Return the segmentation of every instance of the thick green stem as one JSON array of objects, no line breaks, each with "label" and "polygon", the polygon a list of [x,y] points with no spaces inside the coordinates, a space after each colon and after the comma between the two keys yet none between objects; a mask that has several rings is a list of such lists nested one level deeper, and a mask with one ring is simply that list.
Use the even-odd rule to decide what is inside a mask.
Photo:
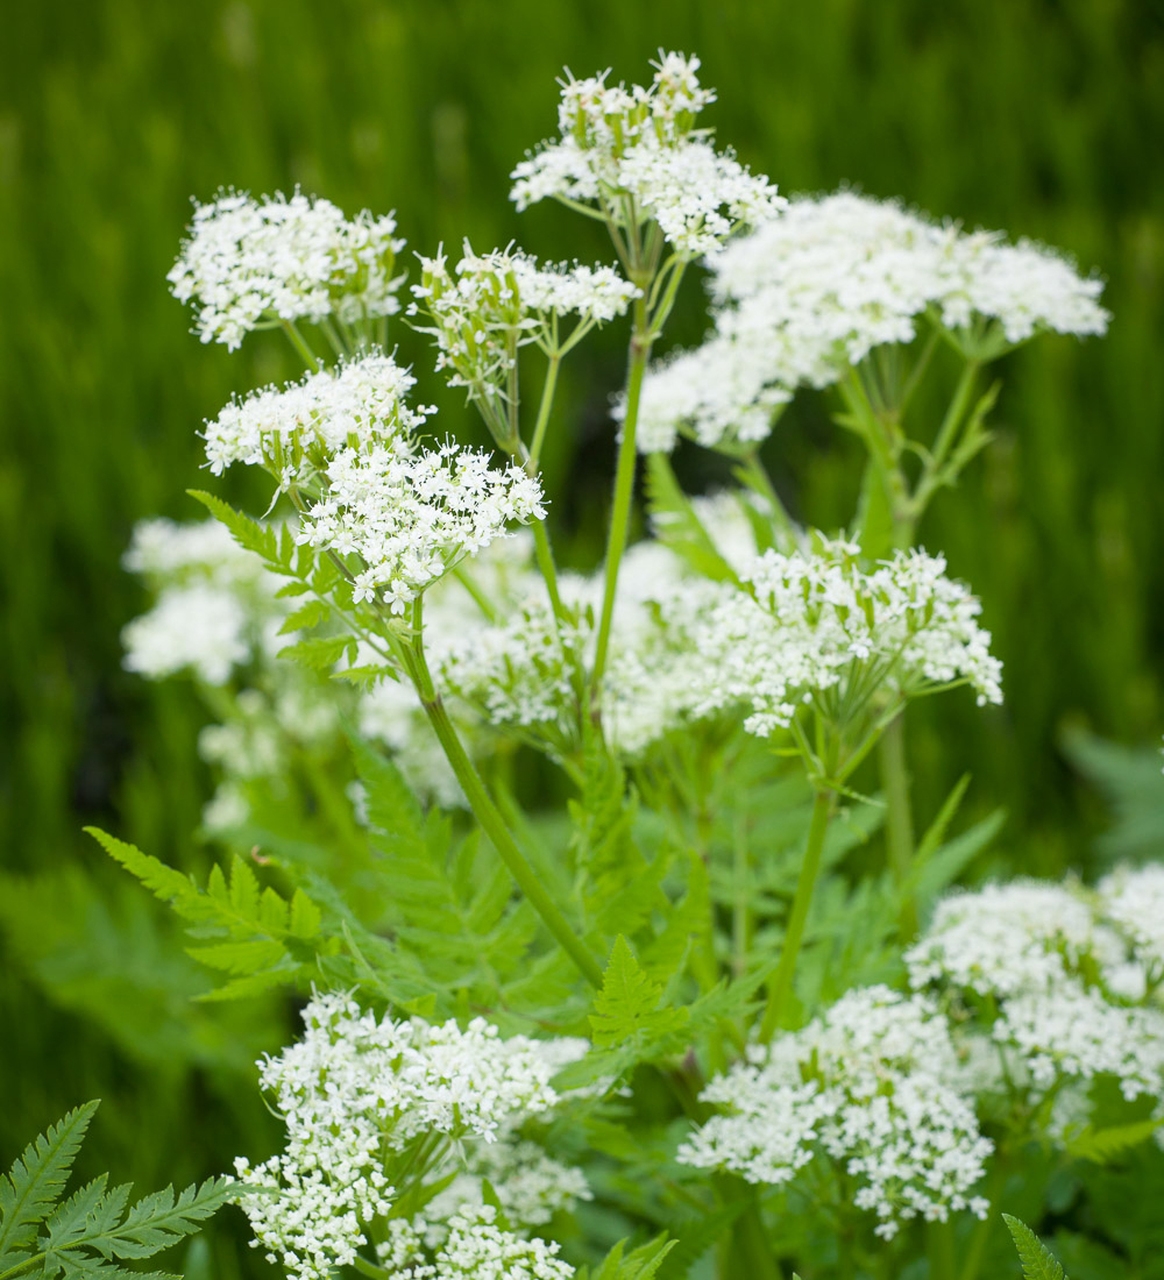
[{"label": "thick green stem", "polygon": [[903,714],[898,716],[886,727],[879,744],[880,766],[886,805],[886,834],[887,860],[900,896],[899,926],[902,942],[910,941],[916,934],[918,926],[917,907],[912,893],[906,889],[915,851],[910,795],[910,780],[905,757]]},{"label": "thick green stem", "polygon": [[760,1030],[760,1042],[768,1042],[779,1026],[791,992],[797,959],[818,874],[834,800],[833,792],[823,788],[815,793],[807,844],[787,925],[779,964],[770,984],[767,1006]]},{"label": "thick green stem", "polygon": [[536,559],[546,585],[555,619],[561,619],[563,615],[563,608],[557,580],[556,568],[544,520],[534,520],[532,524]]},{"label": "thick green stem", "polygon": [[607,659],[619,571],[628,536],[637,459],[636,428],[643,380],[651,348],[645,299],[640,297],[635,304],[633,334],[630,347],[625,414],[618,457],[605,567],[604,595],[597,639],[595,662],[591,677],[592,705],[596,706]]},{"label": "thick green stem", "polygon": [[460,740],[429,674],[419,631],[409,651],[414,663],[412,674],[422,705],[475,816],[520,889],[586,979],[595,987],[601,987],[603,976],[601,967],[571,927],[567,919],[517,845]]},{"label": "thick green stem", "polygon": [[555,392],[561,357],[556,353],[548,357],[547,371],[526,468],[536,475],[539,467],[541,450],[543,445]]},{"label": "thick green stem", "polygon": [[957,1280],[956,1245],[952,1221],[930,1223],[927,1228],[930,1265],[930,1275],[933,1280]]},{"label": "thick green stem", "polygon": [[773,1253],[758,1205],[754,1195],[747,1207],[735,1222],[724,1262],[722,1280],[738,1280],[742,1277],[752,1280],[783,1280],[783,1273]]}]

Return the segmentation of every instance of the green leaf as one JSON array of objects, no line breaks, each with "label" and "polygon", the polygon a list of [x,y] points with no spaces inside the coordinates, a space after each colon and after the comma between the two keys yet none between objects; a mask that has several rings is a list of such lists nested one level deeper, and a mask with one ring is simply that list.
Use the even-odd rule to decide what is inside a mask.
[{"label": "green leaf", "polygon": [[228,529],[240,546],[259,555],[276,571],[287,568],[280,559],[278,538],[274,529],[238,511],[216,496],[207,492],[198,490],[188,490],[189,495],[206,507],[214,517]]},{"label": "green leaf", "polygon": [[310,630],[328,620],[331,615],[331,609],[324,601],[313,599],[304,604],[290,614],[279,629],[278,634],[284,635],[303,630]]},{"label": "green leaf", "polygon": [[198,944],[187,948],[188,954],[205,966],[230,975],[233,980],[200,998],[213,1001],[248,998],[282,984],[306,986],[315,975],[318,956],[335,953],[339,940],[324,934],[320,910],[302,890],[297,888],[290,904],[271,887],[262,887],[249,863],[236,855],[231,864],[229,880],[218,865],[212,868],[204,891],[192,880],[148,854],[97,829],[86,830],[121,864],[185,921]]},{"label": "green leaf", "polygon": [[1067,1280],[1062,1267],[1051,1252],[1025,1224],[1005,1212],[1002,1216],[1010,1232],[1023,1267],[1025,1280]]},{"label": "green leaf", "polygon": [[662,453],[653,453],[647,456],[645,485],[648,510],[658,540],[670,548],[701,575],[715,581],[739,582],[736,573],[720,553],[698,517],[691,503],[677,481],[668,456]]},{"label": "green leaf", "polygon": [[100,1102],[95,1099],[71,1111],[45,1133],[37,1137],[14,1162],[6,1175],[0,1175],[0,1256],[29,1248],[35,1241],[38,1229],[60,1197],[89,1124]]},{"label": "green leaf", "polygon": [[347,653],[354,657],[356,641],[351,636],[337,636],[335,637],[312,637],[284,647],[277,652],[280,658],[292,660],[309,669],[320,672],[327,672]]},{"label": "green leaf", "polygon": [[992,842],[1006,821],[1006,810],[998,809],[966,831],[940,847],[924,862],[916,862],[907,881],[913,887],[920,904],[929,904]]},{"label": "green leaf", "polygon": [[619,935],[614,944],[600,991],[595,995],[590,1020],[595,1045],[604,1048],[621,1045],[628,1041],[656,1039],[686,1022],[689,1015],[686,1009],[662,1009],[658,1007],[662,991],[639,964],[624,936]]},{"label": "green leaf", "polygon": [[1136,1122],[1097,1129],[1086,1126],[1068,1135],[1065,1147],[1067,1154],[1077,1159],[1086,1160],[1099,1165],[1106,1165],[1117,1157],[1151,1138],[1164,1124],[1164,1118],[1150,1118]]}]

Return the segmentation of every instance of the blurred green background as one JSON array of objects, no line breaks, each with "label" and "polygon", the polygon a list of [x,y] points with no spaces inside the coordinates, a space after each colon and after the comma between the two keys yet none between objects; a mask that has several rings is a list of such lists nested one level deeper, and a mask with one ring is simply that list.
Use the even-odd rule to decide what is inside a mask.
[{"label": "blurred green background", "polygon": [[[263,192],[300,185],[346,208],[396,209],[409,246],[426,251],[469,235],[480,249],[517,237],[535,252],[607,256],[597,232],[555,207],[517,216],[506,201],[508,171],[525,150],[553,131],[560,67],[640,80],[659,45],[698,52],[722,99],[709,113],[721,139],[790,192],[851,185],[947,216],[1053,242],[1105,276],[1114,322],[1106,340],[1043,339],[1006,361],[995,442],[958,492],[942,497],[922,539],[978,590],[1006,668],[1007,708],[984,716],[963,696],[926,710],[910,733],[921,818],[929,818],[952,779],[971,769],[976,806],[1009,808],[1002,854],[1017,868],[1048,874],[1088,863],[1103,807],[1059,752],[1060,732],[1073,719],[1124,743],[1149,742],[1164,728],[1164,500],[1164,9],[1157,0],[890,0],[886,2],[754,0],[349,0],[157,4],[139,0],[4,6],[0,61],[0,591],[3,613],[0,758],[0,1158],[84,1097],[105,1096],[88,1155],[92,1166],[158,1184],[220,1169],[234,1152],[260,1153],[272,1140],[248,1063],[283,1035],[280,1014],[187,1005],[204,983],[138,889],[117,882],[79,829],[93,820],[183,866],[206,859],[189,838],[208,785],[194,745],[201,712],[188,688],[149,685],[120,671],[119,630],[144,601],[118,564],[134,520],[153,514],[198,518],[183,490],[199,481],[197,426],[234,392],[296,371],[277,344],[254,338],[237,354],[199,346],[164,282],[195,195],[207,199],[223,184]],[[568,373],[569,410],[548,461],[566,558],[582,563],[595,545],[612,460],[607,400],[622,378],[621,334],[608,331]],[[826,525],[847,519],[855,487],[854,456],[819,397],[790,411],[768,450],[769,465],[798,515]],[[459,398],[432,386],[430,356],[401,325],[394,335],[453,431],[473,433]],[[699,286],[688,283],[676,334],[691,342],[701,333]],[[234,1269],[226,1225],[214,1237],[221,1274]]]}]

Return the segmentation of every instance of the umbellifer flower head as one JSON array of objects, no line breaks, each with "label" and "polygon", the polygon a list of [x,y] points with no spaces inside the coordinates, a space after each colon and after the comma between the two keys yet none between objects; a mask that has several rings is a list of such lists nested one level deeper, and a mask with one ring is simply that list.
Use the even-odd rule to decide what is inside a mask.
[{"label": "umbellifer flower head", "polygon": [[597,207],[618,226],[655,222],[676,253],[687,259],[714,252],[739,228],[757,225],[777,215],[785,203],[765,177],[751,175],[730,152],[717,152],[707,139],[708,131],[695,129],[696,116],[716,95],[698,82],[699,59],[661,51],[651,86],[606,84],[607,72],[580,81],[567,72],[559,109],[560,139],[546,143],[514,169],[511,196],[519,210],[548,197]]},{"label": "umbellifer flower head", "polygon": [[947,1023],[931,1002],[920,996],[905,997],[882,986],[853,990],[806,1028],[751,1052],[748,1059],[712,1081],[701,1096],[729,1112],[709,1120],[678,1150],[680,1163],[737,1172],[752,1183],[786,1183],[817,1155],[826,1154],[859,1182],[854,1204],[878,1215],[877,1235],[891,1239],[903,1221],[920,1216],[929,1221],[945,1221],[950,1212],[967,1208],[984,1218],[989,1202],[970,1193],[983,1174],[993,1143],[981,1136],[971,1102],[950,1085],[957,1069]]},{"label": "umbellifer flower head", "polygon": [[308,198],[297,191],[289,200],[281,194],[256,200],[247,194],[228,192],[209,204],[196,204],[190,235],[167,278],[176,299],[195,304],[197,330],[203,342],[218,341],[235,350],[248,331],[302,319],[317,322],[333,316],[343,325],[392,315],[400,308],[396,295],[404,276],[393,274],[396,256],[405,242],[394,237],[396,226],[393,214],[376,217],[365,209],[349,221],[333,203],[321,198]]}]

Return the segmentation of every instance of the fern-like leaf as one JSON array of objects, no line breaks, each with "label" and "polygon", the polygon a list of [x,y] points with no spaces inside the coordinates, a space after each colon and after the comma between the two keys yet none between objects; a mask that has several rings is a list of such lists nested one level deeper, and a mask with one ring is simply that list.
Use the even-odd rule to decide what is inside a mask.
[{"label": "fern-like leaf", "polygon": [[9,1254],[27,1249],[35,1242],[39,1226],[50,1213],[60,1197],[91,1119],[98,1106],[98,1101],[91,1101],[71,1111],[45,1133],[37,1137],[14,1162],[7,1174],[0,1176],[0,1266],[9,1261]]},{"label": "fern-like leaf", "polygon": [[1003,1218],[1012,1237],[1022,1265],[1025,1280],[1067,1280],[1063,1268],[1054,1256],[1029,1227],[1013,1216],[1003,1213]]},{"label": "fern-like leaf", "polygon": [[1088,1125],[1068,1135],[1066,1146],[1067,1153],[1072,1157],[1101,1165],[1106,1165],[1121,1155],[1151,1138],[1164,1123],[1162,1119],[1149,1118],[1137,1122],[1097,1129]]},{"label": "fern-like leaf", "polygon": [[317,957],[335,953],[339,941],[324,934],[321,911],[300,888],[288,902],[271,888],[262,888],[248,863],[236,856],[227,877],[217,865],[211,871],[205,889],[156,858],[95,828],[86,828],[107,852],[188,924],[188,931],[199,944],[186,948],[191,957],[232,979],[201,998],[215,1000],[247,998],[282,984],[306,985],[314,975]]}]

